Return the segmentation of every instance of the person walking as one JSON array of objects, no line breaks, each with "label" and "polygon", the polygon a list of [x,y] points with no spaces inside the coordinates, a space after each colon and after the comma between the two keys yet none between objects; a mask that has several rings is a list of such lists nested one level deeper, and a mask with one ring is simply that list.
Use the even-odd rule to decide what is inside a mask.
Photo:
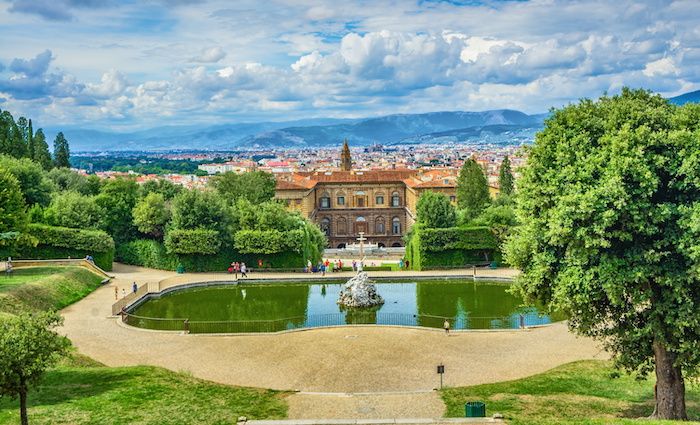
[{"label": "person walking", "polygon": [[115,300],[118,300],[118,286],[115,286],[114,289],[115,296]]},{"label": "person walking", "polygon": [[450,324],[448,320],[446,318],[443,324],[443,327],[445,331],[445,332],[448,336],[450,332]]},{"label": "person walking", "polygon": [[132,287],[133,292],[136,293],[138,289],[138,286],[136,282],[133,282]]},{"label": "person walking", "polygon": [[325,276],[326,269],[326,265],[323,263],[320,264],[320,269],[323,277],[324,276]]},{"label": "person walking", "polygon": [[312,263],[310,259],[308,260],[307,261],[307,271],[308,273],[312,273]]},{"label": "person walking", "polygon": [[404,262],[403,257],[401,260],[400,258],[399,265],[400,269],[403,269],[404,267]]},{"label": "person walking", "polygon": [[353,271],[357,271],[357,264],[355,260],[353,260],[352,263],[352,267]]},{"label": "person walking", "polygon": [[247,278],[247,268],[246,264],[242,262],[240,266],[241,275],[242,279],[243,277]]},{"label": "person walking", "polygon": [[234,262],[233,265],[234,272],[234,276],[235,280],[238,280],[238,274],[240,270],[240,265],[238,262]]}]

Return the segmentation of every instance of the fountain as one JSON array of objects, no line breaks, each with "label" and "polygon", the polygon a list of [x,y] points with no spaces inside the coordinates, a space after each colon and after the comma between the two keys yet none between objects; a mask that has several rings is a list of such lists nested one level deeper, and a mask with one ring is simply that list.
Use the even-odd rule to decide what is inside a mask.
[{"label": "fountain", "polygon": [[375,284],[370,281],[366,272],[360,272],[346,283],[340,293],[337,304],[345,307],[356,308],[370,307],[380,305],[384,303],[383,298],[377,293]]}]

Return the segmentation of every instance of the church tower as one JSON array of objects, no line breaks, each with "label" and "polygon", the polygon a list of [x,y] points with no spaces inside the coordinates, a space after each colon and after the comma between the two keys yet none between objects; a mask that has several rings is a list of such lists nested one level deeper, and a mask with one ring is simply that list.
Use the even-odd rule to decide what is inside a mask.
[{"label": "church tower", "polygon": [[341,153],[340,162],[340,167],[341,171],[350,171],[352,167],[352,161],[349,147],[347,139],[343,141],[345,142]]}]

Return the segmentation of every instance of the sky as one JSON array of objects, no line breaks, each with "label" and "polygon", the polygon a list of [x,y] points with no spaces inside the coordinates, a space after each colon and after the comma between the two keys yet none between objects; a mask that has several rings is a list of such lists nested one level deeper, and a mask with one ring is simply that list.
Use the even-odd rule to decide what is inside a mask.
[{"label": "sky", "polygon": [[205,125],[263,121],[280,121],[324,117],[351,118],[451,110],[515,109],[536,114],[577,100],[619,92],[623,86],[648,89],[669,96],[700,89],[700,8],[697,1],[608,1],[580,0],[487,1],[243,0],[0,0],[0,108],[35,119],[35,126],[88,128],[117,131],[137,130],[166,125]]}]

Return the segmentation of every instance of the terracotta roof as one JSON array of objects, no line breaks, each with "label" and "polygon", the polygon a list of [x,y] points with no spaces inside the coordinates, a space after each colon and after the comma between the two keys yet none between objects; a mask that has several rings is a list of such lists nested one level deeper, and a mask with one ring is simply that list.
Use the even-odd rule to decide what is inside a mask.
[{"label": "terracotta roof", "polygon": [[358,182],[363,183],[401,182],[405,179],[413,175],[417,174],[417,170],[402,169],[404,170],[393,170],[345,171],[311,172],[301,172],[296,174],[307,176],[312,180],[321,183],[354,183]]}]

